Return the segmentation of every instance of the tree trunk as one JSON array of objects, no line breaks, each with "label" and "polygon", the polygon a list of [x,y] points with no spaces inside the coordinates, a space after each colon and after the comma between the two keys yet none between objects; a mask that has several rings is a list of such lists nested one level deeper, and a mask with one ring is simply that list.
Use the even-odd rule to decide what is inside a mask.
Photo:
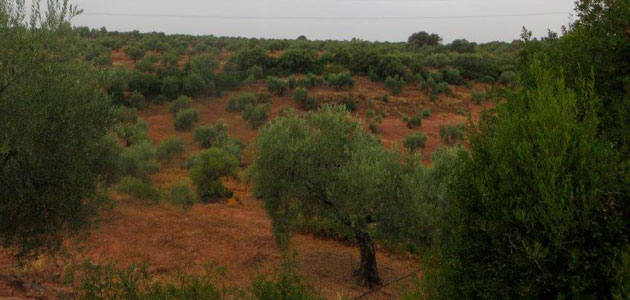
[{"label": "tree trunk", "polygon": [[360,247],[360,253],[361,261],[359,270],[357,271],[361,285],[366,286],[371,288],[378,285],[383,284],[379,276],[376,259],[376,255],[373,241],[369,234],[358,229],[355,233],[355,235]]}]

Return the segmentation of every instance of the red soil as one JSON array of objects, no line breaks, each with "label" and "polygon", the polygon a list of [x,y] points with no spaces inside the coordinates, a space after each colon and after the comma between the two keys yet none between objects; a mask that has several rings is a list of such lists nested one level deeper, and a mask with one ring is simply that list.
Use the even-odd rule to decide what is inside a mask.
[{"label": "red soil", "polygon": [[[235,197],[226,203],[202,205],[198,204],[188,212],[164,204],[154,205],[129,201],[113,193],[117,205],[114,209],[101,215],[102,223],[79,242],[68,241],[67,254],[42,258],[19,268],[7,249],[0,249],[0,297],[16,297],[23,298],[41,296],[45,299],[53,299],[61,287],[59,280],[65,266],[88,259],[103,263],[114,261],[123,267],[133,262],[146,262],[151,272],[159,277],[168,277],[180,272],[200,273],[204,264],[211,262],[227,267],[231,284],[247,286],[257,274],[273,274],[282,263],[281,252],[276,246],[271,230],[270,221],[259,200],[254,199],[247,184],[232,180],[225,183],[235,191]],[[423,92],[416,88],[407,87],[400,96],[390,98],[387,104],[380,100],[387,91],[382,84],[373,83],[364,77],[357,77],[355,87],[349,91],[338,91],[325,87],[318,87],[309,92],[315,95],[336,99],[350,94],[361,99],[357,115],[364,116],[369,107],[385,113],[379,134],[386,145],[400,144],[406,135],[415,131],[422,131],[428,134],[427,147],[422,151],[427,162],[436,148],[443,145],[439,133],[440,125],[466,122],[469,116],[457,114],[459,110],[466,110],[476,121],[483,109],[493,105],[478,106],[469,103],[467,91],[456,87],[454,96],[431,102]],[[368,290],[357,285],[351,274],[359,263],[358,248],[334,241],[318,239],[307,235],[296,235],[292,241],[292,248],[298,251],[297,261],[301,266],[301,272],[311,284],[331,299],[356,296]],[[256,138],[258,132],[251,129],[238,113],[225,113],[226,102],[235,93],[226,93],[223,97],[195,99],[193,107],[200,111],[201,124],[210,124],[222,119],[228,125],[230,134],[248,144]],[[191,132],[175,132],[167,105],[159,105],[142,112],[140,116],[149,123],[149,135],[155,144],[174,136],[184,138],[188,154],[201,150],[194,142]],[[420,266],[416,258],[379,249],[378,254],[379,268],[384,282],[403,276]],[[175,180],[188,180],[188,173],[181,160],[162,165],[161,171],[152,177],[153,185],[166,190]],[[432,115],[423,121],[420,129],[410,130],[401,119],[403,114],[419,113],[425,108],[431,109]],[[392,285],[364,299],[395,299],[400,285]],[[272,118],[282,106],[294,106],[291,95],[273,98]],[[132,63],[123,52],[113,52],[115,64],[131,67]],[[251,92],[267,92],[262,81],[240,90]],[[13,273],[29,281],[12,278]],[[251,162],[251,155],[246,155],[245,162]]]}]

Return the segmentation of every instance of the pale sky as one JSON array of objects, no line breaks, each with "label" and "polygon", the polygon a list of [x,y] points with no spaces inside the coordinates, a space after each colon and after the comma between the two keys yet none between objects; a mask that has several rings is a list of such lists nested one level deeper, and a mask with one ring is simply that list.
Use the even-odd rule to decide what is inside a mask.
[{"label": "pale sky", "polygon": [[84,10],[84,14],[73,19],[74,26],[88,26],[94,28],[106,27],[110,30],[127,31],[136,29],[142,32],[158,31],[168,33],[179,33],[200,35],[211,34],[219,36],[236,36],[266,38],[296,38],[302,34],[311,39],[350,39],[354,37],[374,41],[405,41],[412,32],[423,31],[440,34],[446,43],[461,37],[475,42],[510,41],[519,38],[522,26],[526,26],[536,36],[545,36],[548,28],[558,32],[561,26],[570,23],[574,0],[175,0],[70,0]]}]

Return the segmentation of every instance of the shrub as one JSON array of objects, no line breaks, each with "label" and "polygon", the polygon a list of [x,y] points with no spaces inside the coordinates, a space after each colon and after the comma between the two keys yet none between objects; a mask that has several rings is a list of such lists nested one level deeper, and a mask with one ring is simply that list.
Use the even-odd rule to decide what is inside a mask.
[{"label": "shrub", "polygon": [[317,102],[315,98],[309,95],[307,90],[303,88],[299,88],[297,89],[296,89],[293,95],[294,100],[301,108],[309,110],[314,109],[317,107]]},{"label": "shrub", "polygon": [[139,143],[144,142],[149,140],[147,133],[148,126],[145,120],[139,119],[134,123],[121,123],[114,126],[113,131],[117,134],[118,138],[122,140],[125,147],[128,147]]},{"label": "shrub", "polygon": [[422,116],[421,114],[417,114],[412,117],[405,116],[403,117],[403,121],[407,123],[407,127],[412,128],[416,128],[421,126],[422,122]]},{"label": "shrub", "polygon": [[423,31],[412,34],[408,39],[408,46],[411,47],[416,48],[420,48],[426,45],[430,46],[434,46],[439,44],[442,40],[442,39],[439,35],[435,34],[430,34],[424,31]]},{"label": "shrub", "polygon": [[189,209],[191,207],[197,202],[197,198],[195,194],[191,188],[188,182],[184,181],[177,181],[171,185],[170,192],[167,199],[170,204],[172,205],[181,207],[185,209]]},{"label": "shrub", "polygon": [[178,77],[174,76],[167,76],[162,82],[162,86],[161,90],[163,94],[172,99],[177,97],[180,95],[181,87],[181,81]]},{"label": "shrub", "polygon": [[118,191],[126,194],[137,200],[149,200],[156,203],[161,199],[161,193],[150,185],[150,184],[138,178],[130,177],[125,177],[118,185]]},{"label": "shrub", "polygon": [[185,109],[178,112],[174,120],[174,126],[176,130],[181,131],[188,130],[192,128],[199,120],[199,114],[197,110],[193,109]]},{"label": "shrub", "polygon": [[443,141],[448,145],[452,145],[463,140],[465,137],[466,128],[465,124],[458,124],[456,125],[444,125],[440,126],[440,134]]},{"label": "shrub", "polygon": [[138,70],[144,72],[155,72],[156,70],[156,68],[153,63],[149,58],[149,56],[146,57],[136,64],[136,70]]},{"label": "shrub", "polygon": [[179,61],[178,55],[177,53],[171,52],[167,52],[162,55],[161,60],[162,65],[166,68],[177,68],[179,64],[178,59]]},{"label": "shrub", "polygon": [[135,177],[148,183],[150,176],[158,171],[160,167],[159,163],[155,159],[155,151],[150,141],[145,141],[140,143],[132,145],[124,149],[121,154],[120,161],[121,170],[122,174]]},{"label": "shrub", "polygon": [[344,97],[341,102],[341,106],[342,105],[349,111],[355,111],[357,108],[357,104],[355,100],[351,96],[349,97]]},{"label": "shrub", "polygon": [[471,93],[471,102],[475,102],[473,103],[479,104],[486,99],[486,94],[482,91],[473,90]]},{"label": "shrub", "polygon": [[148,104],[143,94],[137,91],[133,91],[128,100],[128,105],[126,106],[142,110],[148,108]]},{"label": "shrub", "polygon": [[339,73],[333,74],[335,73],[327,74],[326,76],[326,80],[328,84],[332,87],[336,89],[348,88],[352,88],[354,85],[354,80],[349,72],[344,72],[346,73]]},{"label": "shrub", "polygon": [[499,83],[507,85],[512,85],[516,83],[517,74],[513,71],[506,71],[502,73],[499,78]]},{"label": "shrub", "polygon": [[424,148],[426,143],[427,137],[425,133],[417,133],[415,134],[411,134],[406,136],[404,140],[404,144],[407,149],[411,153],[415,152],[417,149]]},{"label": "shrub", "polygon": [[226,109],[226,111],[231,112],[241,112],[248,106],[252,106],[257,105],[258,101],[255,95],[250,93],[243,93],[236,96],[232,97],[228,102]]},{"label": "shrub", "polygon": [[397,76],[393,77],[388,76],[386,80],[385,81],[385,85],[388,89],[389,88],[393,95],[397,95],[401,93],[403,88],[406,84],[405,80]]},{"label": "shrub", "polygon": [[292,75],[288,77],[287,81],[289,89],[294,89],[296,87],[297,81],[296,82],[295,76]]},{"label": "shrub", "polygon": [[323,84],[323,78],[320,77],[309,72],[306,76],[297,80],[296,85],[297,87],[308,88]]},{"label": "shrub", "polygon": [[368,123],[368,127],[371,132],[374,133],[378,133],[381,124],[383,120],[382,115],[378,113],[371,109],[366,110],[366,119]]},{"label": "shrub", "polygon": [[443,79],[448,83],[450,84],[459,85],[463,85],[467,82],[461,77],[460,72],[458,69],[445,69],[441,71]]},{"label": "shrub", "polygon": [[214,126],[207,126],[199,125],[195,127],[194,132],[194,137],[195,141],[199,143],[204,148],[208,148],[212,146],[216,141],[220,139],[227,138],[227,127],[222,121],[218,121]]},{"label": "shrub", "polygon": [[220,180],[221,177],[230,176],[235,176],[239,162],[235,156],[220,148],[212,147],[199,153],[195,158],[192,166],[190,170],[190,176],[197,189],[197,194],[203,202],[208,202],[216,198],[232,197],[232,192],[226,189]]},{"label": "shrub", "polygon": [[180,96],[170,104],[169,108],[169,112],[175,116],[180,110],[188,108],[191,106],[192,102],[190,98],[186,96]]},{"label": "shrub", "polygon": [[191,70],[195,73],[200,74],[204,80],[209,81],[214,78],[214,72],[219,68],[219,62],[217,58],[213,55],[206,53],[195,56],[191,61]]},{"label": "shrub", "polygon": [[268,117],[270,110],[270,104],[260,104],[258,105],[248,105],[244,111],[242,117],[247,120],[249,124],[252,129],[256,129],[265,123]]},{"label": "shrub", "polygon": [[201,94],[205,91],[206,87],[206,82],[200,74],[192,73],[183,79],[182,89],[185,94],[192,97],[197,96]]},{"label": "shrub", "polygon": [[118,106],[112,109],[113,120],[114,122],[127,123],[135,124],[138,121],[137,110],[136,108],[130,108],[123,106]]},{"label": "shrub", "polygon": [[176,137],[170,139],[162,142],[158,147],[156,151],[156,155],[158,159],[163,160],[170,162],[175,156],[180,155],[185,152],[185,145],[183,140]]},{"label": "shrub", "polygon": [[131,74],[128,85],[130,89],[138,91],[147,97],[151,97],[160,93],[162,88],[160,80],[157,75],[144,73],[137,70],[134,70]]},{"label": "shrub", "polygon": [[424,109],[422,113],[423,117],[426,118],[430,117],[431,115],[431,110],[427,108],[428,109]]},{"label": "shrub", "polygon": [[140,59],[145,55],[145,50],[141,47],[137,45],[131,45],[133,46],[129,46],[126,50],[126,54],[135,62]]},{"label": "shrub", "polygon": [[288,89],[289,85],[287,81],[275,77],[269,76],[266,80],[266,84],[269,91],[279,96],[283,96]]},{"label": "shrub", "polygon": [[[511,299],[518,298],[541,299],[615,299],[612,295],[619,286],[619,271],[624,269],[622,253],[628,251],[628,238],[622,237],[627,228],[622,220],[628,216],[618,215],[612,203],[625,196],[619,193],[620,178],[615,174],[617,158],[610,144],[598,136],[601,129],[596,111],[591,108],[598,102],[585,90],[572,91],[559,73],[549,72],[555,67],[538,65],[529,68],[533,75],[532,85],[508,93],[508,100],[497,107],[496,112],[471,133],[471,154],[463,156],[450,192],[448,213],[444,217],[442,242],[435,272],[426,282],[432,292],[427,299]],[[591,107],[580,112],[581,105]],[[627,293],[619,298],[627,298]]]}]

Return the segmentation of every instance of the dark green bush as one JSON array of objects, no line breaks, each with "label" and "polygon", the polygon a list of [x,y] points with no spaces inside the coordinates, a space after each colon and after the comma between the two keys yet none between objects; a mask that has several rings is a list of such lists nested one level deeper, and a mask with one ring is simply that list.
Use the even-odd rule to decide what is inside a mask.
[{"label": "dark green bush", "polygon": [[183,93],[191,97],[198,96],[206,91],[206,82],[200,74],[196,73],[192,73],[183,79],[182,88]]},{"label": "dark green bush", "polygon": [[232,197],[232,192],[226,189],[219,179],[226,176],[235,176],[239,165],[238,158],[223,149],[216,147],[212,147],[199,153],[195,158],[190,171],[190,176],[197,189],[197,194],[203,202],[209,202],[217,198]]},{"label": "dark green bush", "polygon": [[330,86],[336,89],[352,88],[354,85],[354,80],[349,72],[344,72],[346,73],[336,73],[327,74],[325,79]]},{"label": "dark green bush", "polygon": [[154,188],[148,183],[138,178],[132,177],[125,177],[118,185],[118,191],[122,193],[126,194],[136,200],[149,200],[156,203],[159,202],[162,196],[160,192]]},{"label": "dark green bush", "polygon": [[243,119],[247,120],[249,124],[252,129],[256,129],[263,125],[267,119],[271,108],[269,104],[259,104],[257,105],[248,105],[243,111],[242,115]]},{"label": "dark green bush", "polygon": [[176,130],[181,131],[188,130],[192,128],[199,120],[199,114],[197,110],[188,108],[190,109],[184,109],[178,112],[174,120],[174,126]]},{"label": "dark green bush", "polygon": [[499,78],[499,83],[507,85],[511,85],[515,84],[517,76],[517,75],[515,72],[511,71],[505,71],[507,72],[503,72]]},{"label": "dark green bush", "polygon": [[452,145],[461,141],[465,138],[466,128],[465,124],[458,124],[456,125],[444,125],[440,126],[440,134],[444,142],[448,145]]},{"label": "dark green bush", "polygon": [[137,91],[133,91],[128,100],[127,101],[128,105],[127,106],[141,110],[148,108],[148,104],[145,98],[141,93]]},{"label": "dark green bush", "polygon": [[190,98],[186,96],[180,96],[171,103],[169,107],[169,112],[175,116],[178,112],[191,106],[192,102]]},{"label": "dark green bush", "polygon": [[222,121],[218,121],[214,126],[207,126],[199,125],[195,127],[194,132],[194,137],[195,141],[199,143],[204,148],[208,148],[212,146],[216,141],[227,137],[227,127]]},{"label": "dark green bush", "polygon": [[172,139],[164,141],[157,147],[156,151],[156,155],[159,160],[163,160],[169,162],[176,156],[184,153],[185,149],[185,144],[182,139],[177,137],[170,138]]},{"label": "dark green bush", "polygon": [[270,92],[275,94],[279,96],[283,96],[288,89],[289,87],[288,81],[280,79],[275,77],[269,76],[266,80],[266,84],[269,91]]},{"label": "dark green bush", "polygon": [[401,93],[403,88],[406,84],[405,80],[396,76],[397,77],[390,77],[388,76],[385,81],[385,86],[390,90],[393,95],[397,95]]},{"label": "dark green bush", "polygon": [[188,209],[194,205],[198,201],[196,196],[194,192],[191,188],[188,182],[184,181],[177,181],[172,184],[170,190],[167,200],[170,204],[176,206]]},{"label": "dark green bush", "polygon": [[241,112],[248,106],[252,106],[257,105],[258,101],[257,97],[253,94],[249,93],[243,93],[230,98],[226,107],[226,111],[231,112]]},{"label": "dark green bush", "polygon": [[423,117],[423,118],[427,118],[431,116],[431,110],[427,108],[428,109],[424,109],[422,113]]},{"label": "dark green bush", "polygon": [[309,95],[307,90],[303,88],[299,88],[294,91],[293,98],[296,103],[302,108],[308,110],[316,109],[317,107],[317,102],[315,98]]},{"label": "dark green bush", "polygon": [[427,137],[425,133],[417,133],[415,134],[411,134],[406,136],[404,140],[404,145],[408,150],[411,153],[415,152],[417,149],[424,148],[426,143]]},{"label": "dark green bush", "polygon": [[450,84],[458,85],[462,85],[466,84],[466,81],[461,77],[460,72],[459,70],[455,69],[445,69],[441,71],[444,81],[445,81]]},{"label": "dark green bush", "polygon": [[135,62],[140,59],[144,56],[146,51],[140,46],[136,45],[130,45],[126,50],[126,54]]},{"label": "dark green bush", "polygon": [[[487,117],[471,135],[471,154],[462,156],[462,165],[457,172],[457,179],[452,187],[448,213],[445,218],[437,269],[429,273],[427,284],[430,288],[429,299],[615,299],[612,295],[618,292],[621,300],[629,295],[617,289],[625,287],[618,272],[624,270],[623,253],[628,251],[628,239],[619,235],[626,230],[622,218],[614,212],[611,204],[623,196],[614,192],[619,190],[619,178],[614,172],[618,167],[609,143],[598,138],[599,120],[596,114],[596,100],[586,91],[572,92],[552,69],[539,63],[530,68],[535,84],[508,93],[508,100],[498,106],[495,113]],[[589,108],[579,112],[581,104]]]},{"label": "dark green bush", "polygon": [[178,77],[174,76],[169,76],[165,78],[164,78],[162,82],[162,85],[161,92],[168,97],[172,99],[176,98],[176,97],[180,96],[182,83],[180,79]]},{"label": "dark green bush", "polygon": [[150,141],[146,141],[132,145],[124,149],[121,154],[119,164],[120,162],[121,171],[123,175],[133,176],[146,182],[150,181],[150,176],[158,171],[160,167],[159,163],[155,159],[155,151]]},{"label": "dark green bush", "polygon": [[403,121],[407,123],[407,127],[412,128],[416,128],[421,127],[422,123],[422,118],[424,117],[420,114],[417,114],[411,117],[405,116],[403,117]]},{"label": "dark green bush", "polygon": [[473,90],[471,93],[471,100],[469,101],[473,102],[477,104],[481,104],[486,98],[486,93],[482,91]]}]

